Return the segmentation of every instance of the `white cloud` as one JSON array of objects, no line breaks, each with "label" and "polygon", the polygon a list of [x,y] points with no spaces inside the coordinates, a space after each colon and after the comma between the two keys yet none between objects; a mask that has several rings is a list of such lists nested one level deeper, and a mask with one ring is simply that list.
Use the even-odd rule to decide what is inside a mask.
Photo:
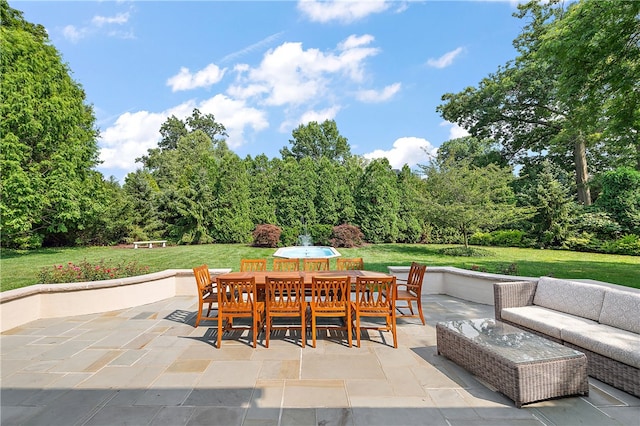
[{"label": "white cloud", "polygon": [[317,102],[331,96],[330,85],[337,82],[340,76],[345,76],[352,81],[360,82],[364,79],[366,59],[379,53],[379,49],[367,46],[375,39],[369,35],[349,37],[338,45],[335,51],[323,52],[317,49],[303,49],[302,44],[298,42],[286,42],[266,53],[258,67],[252,68],[245,65],[235,68],[241,72],[235,84],[229,87],[228,94],[244,98],[261,96],[263,104],[275,106],[290,105],[294,106]]},{"label": "white cloud", "polygon": [[441,69],[450,66],[458,55],[459,55],[464,51],[464,47],[459,47],[454,50],[446,53],[440,57],[435,59],[431,58],[427,61],[427,65],[433,67]]},{"label": "white cloud", "polygon": [[72,42],[75,43],[84,38],[95,35],[104,35],[111,37],[125,39],[135,39],[133,29],[129,28],[124,30],[114,30],[112,25],[123,25],[129,22],[130,12],[123,12],[110,17],[97,15],[93,17],[88,25],[78,27],[74,25],[67,25],[62,30],[63,37]]},{"label": "white cloud", "polygon": [[470,133],[465,129],[459,126],[458,124],[449,122],[448,121],[444,121],[440,123],[440,126],[450,126],[449,133],[449,140],[454,139],[465,137],[470,135]]},{"label": "white cloud", "polygon": [[385,87],[381,90],[362,90],[356,93],[356,98],[362,102],[369,103],[374,103],[383,102],[393,97],[401,88],[401,83],[395,83]]},{"label": "white cloud", "polygon": [[65,38],[73,43],[76,43],[87,35],[87,28],[81,28],[79,29],[73,25],[68,25],[63,28],[62,33]]},{"label": "white cloud", "polygon": [[317,22],[326,23],[332,21],[336,21],[344,23],[350,23],[364,18],[372,14],[379,13],[384,11],[390,8],[392,2],[384,0],[360,1],[362,0],[334,0],[328,1],[306,0],[302,0],[298,2],[298,9],[312,21]]},{"label": "white cloud", "polygon": [[226,69],[220,69],[216,64],[210,64],[201,70],[193,74],[185,67],[181,67],[179,73],[171,77],[167,81],[167,85],[171,87],[173,92],[184,90],[188,90],[203,87],[209,87],[219,82],[223,77]]},{"label": "white cloud", "polygon": [[93,17],[92,22],[95,25],[99,27],[108,24],[112,24],[121,25],[127,23],[130,17],[129,12],[123,12],[125,13],[120,13],[112,17],[108,17],[102,16],[97,15]]},{"label": "white cloud", "polygon": [[199,108],[203,114],[213,113],[217,122],[224,124],[229,135],[227,142],[230,147],[237,147],[243,144],[245,131],[257,131],[265,129],[268,125],[265,113],[254,108],[248,106],[242,101],[234,100],[219,94],[198,104],[193,101],[188,101],[167,110],[159,112],[140,111],[132,113],[128,112],[119,116],[113,125],[102,131],[99,143],[101,149],[100,158],[103,162],[100,169],[119,169],[129,173],[140,166],[135,164],[135,159],[146,154],[148,149],[156,147],[160,138],[159,129],[163,122],[173,114],[178,118],[183,119],[191,115],[193,108]]},{"label": "white cloud", "polygon": [[393,144],[393,148],[387,151],[379,149],[363,155],[366,159],[383,158],[387,158],[393,168],[401,169],[406,164],[411,167],[421,164],[425,164],[429,162],[431,156],[437,155],[437,149],[430,142],[425,139],[416,137],[403,137],[396,140]]},{"label": "white cloud", "polygon": [[220,62],[229,62],[254,51],[261,49],[278,40],[284,33],[282,31],[271,35],[261,40],[242,49],[227,55],[220,60]]},{"label": "white cloud", "polygon": [[341,108],[338,104],[333,106],[319,111],[312,110],[304,112],[300,118],[295,121],[291,120],[283,122],[279,127],[279,131],[283,133],[287,133],[291,132],[294,128],[300,125],[305,125],[313,121],[320,123],[325,121],[334,119]]}]

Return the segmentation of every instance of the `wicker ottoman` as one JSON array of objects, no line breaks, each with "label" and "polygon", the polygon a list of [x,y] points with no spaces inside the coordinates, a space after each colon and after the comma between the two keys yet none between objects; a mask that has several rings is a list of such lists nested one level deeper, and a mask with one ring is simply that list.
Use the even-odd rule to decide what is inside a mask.
[{"label": "wicker ottoman", "polygon": [[473,319],[441,322],[436,325],[437,345],[438,354],[445,356],[513,400],[518,408],[525,404],[547,399],[572,395],[588,395],[587,362],[586,356],[578,351],[533,334],[492,319]]}]

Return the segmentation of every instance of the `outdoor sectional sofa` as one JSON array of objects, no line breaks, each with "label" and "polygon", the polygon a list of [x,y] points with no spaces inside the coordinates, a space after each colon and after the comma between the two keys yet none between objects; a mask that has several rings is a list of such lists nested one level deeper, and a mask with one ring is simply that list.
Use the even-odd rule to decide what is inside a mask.
[{"label": "outdoor sectional sofa", "polygon": [[542,276],[537,282],[502,282],[494,284],[494,302],[496,319],[542,336],[585,353],[588,360],[588,374],[593,377],[640,398],[640,292],[633,290],[620,290],[604,285],[569,281]]}]

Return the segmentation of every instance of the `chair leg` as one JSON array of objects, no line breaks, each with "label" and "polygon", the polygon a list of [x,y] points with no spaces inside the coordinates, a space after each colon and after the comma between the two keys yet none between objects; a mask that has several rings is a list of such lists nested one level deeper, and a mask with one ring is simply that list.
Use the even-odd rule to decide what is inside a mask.
[{"label": "chair leg", "polygon": [[356,315],[356,325],[355,329],[357,342],[357,347],[360,348],[361,342],[361,335],[360,320],[360,316],[358,315]]},{"label": "chair leg", "polygon": [[315,348],[316,348],[316,317],[312,310],[311,318],[312,332],[312,347]]},{"label": "chair leg", "polygon": [[266,348],[269,348],[269,343],[271,327],[271,317],[267,317],[265,321],[265,334],[266,332],[265,340],[265,344]]},{"label": "chair leg", "polygon": [[199,306],[196,320],[195,325],[196,329],[198,327],[201,319],[202,313],[202,308],[203,310],[202,303],[199,303]]},{"label": "chair leg", "polygon": [[304,348],[306,343],[306,324],[305,313],[306,309],[304,306],[301,310],[301,344],[302,348]]},{"label": "chair leg", "polygon": [[223,331],[223,327],[222,326],[223,320],[219,314],[218,319],[218,326],[217,345],[218,349],[222,348],[221,347],[221,343]]},{"label": "chair leg", "polygon": [[258,320],[254,315],[253,320],[253,328],[252,332],[253,336],[253,348],[255,348],[257,347],[257,343],[258,325]]},{"label": "chair leg", "polygon": [[421,298],[418,298],[417,300],[417,304],[420,318],[422,322],[423,325],[425,325],[425,321],[422,307]]},{"label": "chair leg", "polygon": [[352,330],[351,317],[351,313],[350,309],[347,309],[346,319],[347,325],[347,331],[349,347],[351,348],[352,346]]}]

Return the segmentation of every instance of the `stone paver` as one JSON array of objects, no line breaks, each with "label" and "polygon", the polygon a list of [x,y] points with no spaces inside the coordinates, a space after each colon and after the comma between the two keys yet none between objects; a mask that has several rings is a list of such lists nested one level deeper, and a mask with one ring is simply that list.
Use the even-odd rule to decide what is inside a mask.
[{"label": "stone paver", "polygon": [[35,321],[4,333],[0,337],[1,425],[8,425],[201,425],[434,425],[640,425],[640,400],[591,378],[589,397],[572,397],[539,402],[517,410],[509,399],[489,388],[466,371],[436,353],[435,323],[449,319],[493,316],[493,307],[444,296],[428,295],[423,300],[427,325],[423,326],[416,318],[399,319],[398,335],[399,349],[390,348],[390,333],[373,331],[364,334],[361,348],[349,348],[340,332],[332,332],[319,340],[316,348],[300,346],[299,335],[274,334],[267,349],[262,335],[255,350],[248,343],[247,334],[237,333],[224,336],[221,350],[215,347],[217,332],[215,323],[205,323],[197,329],[193,327],[196,308],[195,297],[177,297],[156,303],[114,312]]}]

